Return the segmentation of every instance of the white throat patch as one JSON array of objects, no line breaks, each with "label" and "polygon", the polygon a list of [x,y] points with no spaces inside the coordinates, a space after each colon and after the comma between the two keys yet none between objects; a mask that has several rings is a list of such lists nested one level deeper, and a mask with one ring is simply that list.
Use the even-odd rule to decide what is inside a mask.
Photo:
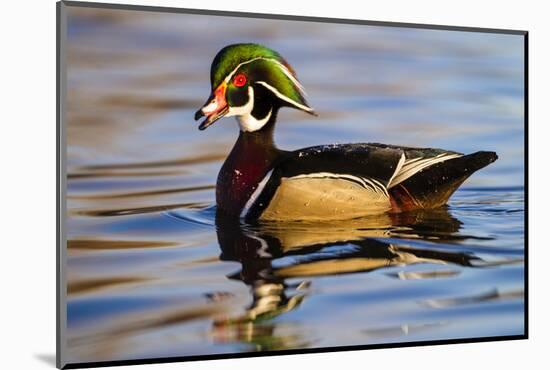
[{"label": "white throat patch", "polygon": [[245,132],[253,132],[258,130],[262,128],[269,120],[271,118],[272,110],[270,109],[268,113],[264,118],[259,120],[255,118],[252,114],[240,115],[242,116],[237,116],[237,120],[239,124],[241,130]]},{"label": "white throat patch", "polygon": [[254,105],[254,90],[250,85],[248,88],[248,99],[247,103],[242,106],[236,107],[230,107],[225,117],[236,116],[238,122],[240,127],[241,131],[248,132],[253,132],[258,130],[262,128],[269,120],[271,117],[272,111],[271,109],[264,118],[260,119],[256,119],[251,113],[253,109]]}]

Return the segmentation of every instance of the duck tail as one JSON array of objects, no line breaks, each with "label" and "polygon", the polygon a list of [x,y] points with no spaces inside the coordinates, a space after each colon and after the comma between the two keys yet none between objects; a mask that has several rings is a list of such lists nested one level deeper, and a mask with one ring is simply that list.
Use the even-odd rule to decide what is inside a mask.
[{"label": "duck tail", "polygon": [[435,208],[444,205],[455,191],[471,174],[497,160],[499,156],[494,152],[480,151],[474,153],[447,160],[433,165],[420,171],[404,181],[390,188],[389,191],[392,201],[392,205],[395,210],[404,211],[421,208]]}]

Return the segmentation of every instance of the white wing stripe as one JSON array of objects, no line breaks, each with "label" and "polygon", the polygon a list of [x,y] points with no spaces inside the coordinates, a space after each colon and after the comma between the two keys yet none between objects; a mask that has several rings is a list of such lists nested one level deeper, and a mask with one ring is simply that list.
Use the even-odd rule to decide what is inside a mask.
[{"label": "white wing stripe", "polygon": [[383,193],[389,197],[389,195],[386,188],[382,183],[377,180],[373,178],[369,179],[378,185],[377,186],[381,189]]},{"label": "white wing stripe", "polygon": [[360,177],[365,181],[373,188],[375,192],[385,194],[383,195],[389,196],[383,185],[379,182],[377,180]]},{"label": "white wing stripe", "polygon": [[420,159],[416,158],[406,161],[402,166],[399,172],[395,174],[390,181],[388,188],[390,188],[402,182],[411,177],[423,169],[442,162],[455,158],[461,157],[462,155],[454,153],[443,153],[434,157]]},{"label": "white wing stripe", "polygon": [[389,179],[388,184],[388,188],[390,188],[396,175],[400,172],[406,160],[405,154],[403,152],[396,166],[396,168],[391,178]]},{"label": "white wing stripe", "polygon": [[258,185],[258,186],[253,193],[245,205],[241,212],[240,217],[243,218],[246,216],[249,210],[253,205],[258,197],[264,189],[267,183],[271,177],[273,170],[270,170]]}]

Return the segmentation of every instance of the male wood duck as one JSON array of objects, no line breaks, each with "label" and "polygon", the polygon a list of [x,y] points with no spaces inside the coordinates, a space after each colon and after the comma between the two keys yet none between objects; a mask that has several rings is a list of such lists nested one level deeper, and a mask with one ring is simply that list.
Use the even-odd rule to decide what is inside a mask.
[{"label": "male wood duck", "polygon": [[212,92],[204,106],[195,113],[195,120],[205,117],[198,129],[204,130],[222,117],[236,116],[240,128],[239,137],[218,175],[216,191],[217,210],[223,215],[248,221],[269,221],[350,219],[375,214],[433,208],[444,205],[452,194],[471,174],[496,160],[496,153],[482,151],[467,155],[452,151],[428,148],[417,148],[365,143],[315,146],[294,151],[279,150],[274,144],[273,135],[277,114],[281,107],[290,107],[316,115],[305,99],[305,93],[292,68],[277,52],[259,44],[234,44],[223,48],[214,58],[210,73]]}]

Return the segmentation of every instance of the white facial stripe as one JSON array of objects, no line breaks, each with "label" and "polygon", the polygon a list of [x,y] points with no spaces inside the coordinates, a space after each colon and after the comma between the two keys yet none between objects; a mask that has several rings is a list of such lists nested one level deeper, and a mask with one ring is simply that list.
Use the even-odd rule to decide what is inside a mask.
[{"label": "white facial stripe", "polygon": [[285,95],[280,92],[274,87],[263,81],[257,81],[256,83],[261,85],[265,87],[271,91],[279,98],[297,107],[298,108],[308,112],[310,112],[314,110],[311,108],[296,102],[289,98]]},{"label": "white facial stripe", "polygon": [[283,72],[293,83],[299,89],[302,94],[306,95],[305,91],[303,87],[293,74],[291,73],[289,69],[280,62],[274,59],[267,58],[263,57],[257,57],[244,62],[239,64],[225,77],[224,82],[228,83],[236,72],[244,65],[251,63],[257,60],[264,60],[272,62],[276,64]]},{"label": "white facial stripe", "polygon": [[276,63],[283,72],[298,88],[302,94],[307,95],[302,85],[301,84],[290,71],[288,68],[278,61],[274,60],[271,60]]},{"label": "white facial stripe", "polygon": [[266,59],[262,57],[257,57],[241,63],[236,66],[225,78],[224,80],[226,83],[230,83],[229,82],[232,77],[237,71],[240,67],[246,64],[248,64],[257,60],[264,59]]}]

